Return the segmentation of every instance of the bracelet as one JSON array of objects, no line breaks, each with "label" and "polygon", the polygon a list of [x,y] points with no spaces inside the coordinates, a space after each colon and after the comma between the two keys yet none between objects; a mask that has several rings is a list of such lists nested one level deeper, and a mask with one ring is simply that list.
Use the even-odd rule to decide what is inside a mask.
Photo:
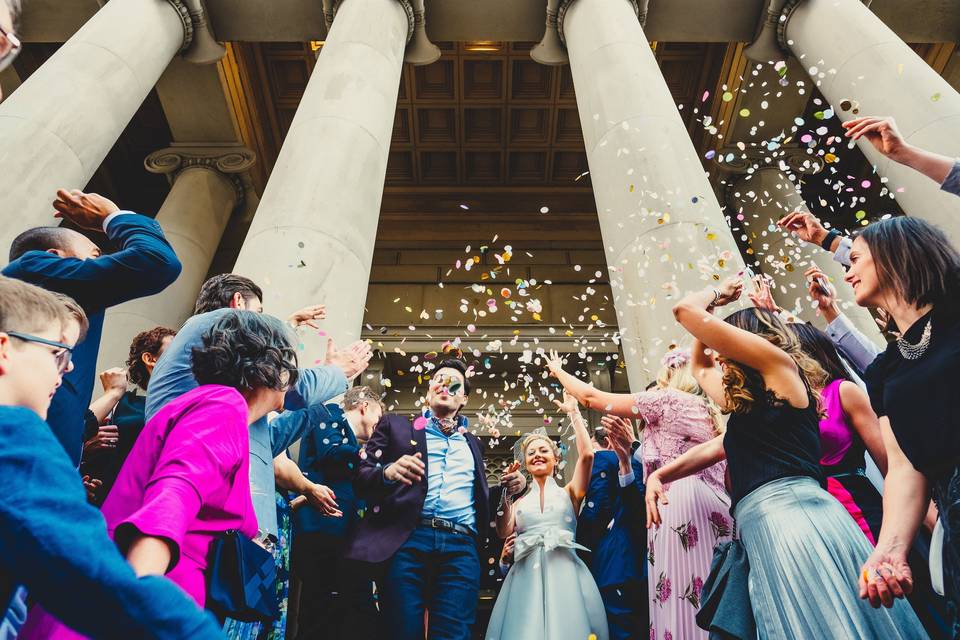
[{"label": "bracelet", "polygon": [[832,244],[834,240],[842,235],[839,231],[835,229],[831,229],[824,238],[820,245],[824,250],[829,251]]},{"label": "bracelet", "polygon": [[718,303],[722,295],[719,289],[714,288],[713,290],[714,296],[713,300],[707,305],[707,310],[712,310]]}]

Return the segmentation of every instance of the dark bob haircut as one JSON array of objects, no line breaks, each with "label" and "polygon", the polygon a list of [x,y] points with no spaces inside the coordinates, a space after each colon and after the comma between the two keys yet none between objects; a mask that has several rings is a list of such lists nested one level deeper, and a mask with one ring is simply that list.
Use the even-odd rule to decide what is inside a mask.
[{"label": "dark bob haircut", "polygon": [[164,338],[176,336],[176,331],[166,327],[159,326],[152,329],[139,333],[131,343],[126,363],[130,380],[140,388],[146,392],[150,375],[142,358],[143,354],[148,353],[154,357],[158,357],[163,346]]},{"label": "dark bob haircut", "polygon": [[469,396],[471,389],[468,374],[467,376],[468,369],[467,365],[461,360],[453,358],[449,358],[442,361],[438,364],[434,372],[435,373],[441,369],[447,368],[459,371],[464,376],[464,389],[465,395]]},{"label": "dark bob haircut", "polygon": [[202,336],[203,346],[192,349],[193,372],[199,384],[219,384],[242,390],[264,388],[283,390],[293,385],[298,378],[297,359],[289,327],[281,321],[271,316],[243,310],[226,314]]},{"label": "dark bob haircut", "polygon": [[880,221],[869,225],[857,234],[867,243],[875,265],[880,287],[888,292],[900,297],[907,303],[921,307],[930,304],[935,306],[946,303],[956,306],[960,285],[960,255],[939,228],[919,218],[903,216]]},{"label": "dark bob haircut", "polygon": [[214,276],[205,281],[200,290],[195,306],[194,315],[229,307],[231,301],[236,293],[240,293],[245,300],[257,299],[262,302],[263,298],[262,290],[251,280],[245,277],[229,273]]},{"label": "dark bob haircut", "polygon": [[786,326],[796,335],[804,352],[816,361],[826,373],[828,382],[838,379],[852,381],[850,374],[838,352],[827,334],[812,325],[804,323],[790,323]]}]

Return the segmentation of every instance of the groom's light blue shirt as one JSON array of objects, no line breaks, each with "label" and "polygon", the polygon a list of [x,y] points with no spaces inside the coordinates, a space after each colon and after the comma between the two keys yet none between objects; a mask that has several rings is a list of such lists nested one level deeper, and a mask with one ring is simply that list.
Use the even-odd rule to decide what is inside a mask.
[{"label": "groom's light blue shirt", "polygon": [[429,418],[425,430],[428,457],[427,464],[427,492],[422,511],[422,516],[440,518],[462,525],[476,532],[476,508],[474,502],[475,465],[473,455],[465,436],[457,429],[449,436],[443,433],[433,418]]}]

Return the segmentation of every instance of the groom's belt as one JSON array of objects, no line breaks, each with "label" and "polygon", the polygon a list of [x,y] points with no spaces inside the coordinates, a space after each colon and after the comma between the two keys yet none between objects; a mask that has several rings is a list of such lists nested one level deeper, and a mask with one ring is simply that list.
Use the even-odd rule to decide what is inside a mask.
[{"label": "groom's belt", "polygon": [[475,534],[470,528],[448,520],[432,517],[422,517],[420,520],[420,525],[432,528],[456,533],[473,537]]}]

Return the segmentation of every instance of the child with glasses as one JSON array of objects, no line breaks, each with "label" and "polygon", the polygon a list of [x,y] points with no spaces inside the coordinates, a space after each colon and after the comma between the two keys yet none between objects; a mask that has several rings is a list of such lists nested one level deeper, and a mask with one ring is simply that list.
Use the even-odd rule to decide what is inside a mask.
[{"label": "child with glasses", "polygon": [[0,637],[15,637],[25,611],[9,605],[23,602],[23,593],[80,632],[98,638],[221,638],[215,624],[175,586],[161,577],[138,578],[110,540],[100,513],[87,503],[77,471],[44,420],[52,398],[70,364],[70,353],[84,325],[55,295],[20,281],[0,277],[0,477],[8,483],[0,495],[0,607],[7,612],[0,624]]}]

